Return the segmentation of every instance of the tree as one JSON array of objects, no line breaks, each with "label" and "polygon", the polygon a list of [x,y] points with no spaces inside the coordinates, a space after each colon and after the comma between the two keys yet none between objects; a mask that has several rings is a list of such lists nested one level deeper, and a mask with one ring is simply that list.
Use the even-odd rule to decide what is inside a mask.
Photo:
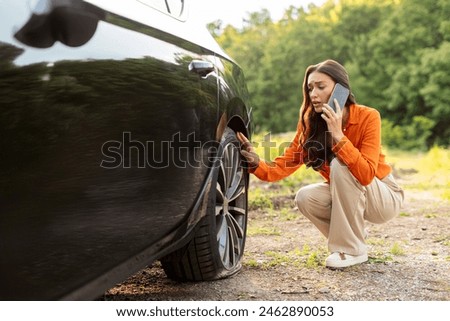
[{"label": "tree", "polygon": [[398,130],[404,130],[408,133],[422,125],[429,146],[436,142],[449,146],[450,100],[450,77],[446,73],[450,69],[448,57],[450,52],[450,2],[446,0],[329,0],[321,6],[310,5],[308,9],[290,7],[279,22],[273,23],[267,11],[250,13],[242,30],[227,25],[217,37],[217,31],[222,25],[209,26],[211,31],[222,45],[244,68],[254,108],[254,117],[257,130],[280,132],[291,130],[295,127],[302,98],[302,82],[306,67],[327,59],[337,60],[348,69],[353,92],[358,102],[378,109],[384,119],[388,120]]}]

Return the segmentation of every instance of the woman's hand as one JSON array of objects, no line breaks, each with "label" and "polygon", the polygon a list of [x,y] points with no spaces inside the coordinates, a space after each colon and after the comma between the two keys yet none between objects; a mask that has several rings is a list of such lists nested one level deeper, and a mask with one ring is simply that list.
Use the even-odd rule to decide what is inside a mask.
[{"label": "woman's hand", "polygon": [[241,154],[246,158],[248,165],[249,168],[257,168],[259,165],[259,157],[256,153],[254,148],[251,143],[247,138],[245,135],[240,132],[237,133],[237,138],[238,138],[242,145]]},{"label": "woman's hand", "polygon": [[335,98],[334,101],[336,108],[336,112],[327,104],[323,105],[321,117],[326,121],[328,129],[331,133],[334,144],[340,141],[344,135],[342,130],[343,116],[343,112],[341,107]]}]

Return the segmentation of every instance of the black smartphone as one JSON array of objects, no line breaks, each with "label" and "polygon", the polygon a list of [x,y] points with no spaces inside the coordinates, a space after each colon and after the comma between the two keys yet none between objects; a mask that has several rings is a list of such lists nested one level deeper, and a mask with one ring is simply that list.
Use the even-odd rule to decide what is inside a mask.
[{"label": "black smartphone", "polygon": [[342,110],[344,107],[350,93],[348,89],[339,83],[336,83],[332,93],[328,102],[328,105],[333,108],[334,111],[336,111],[336,107],[333,99],[337,99],[337,101]]}]

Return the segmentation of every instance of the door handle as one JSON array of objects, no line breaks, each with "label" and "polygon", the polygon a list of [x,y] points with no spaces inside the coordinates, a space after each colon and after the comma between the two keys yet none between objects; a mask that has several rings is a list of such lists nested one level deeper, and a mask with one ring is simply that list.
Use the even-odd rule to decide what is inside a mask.
[{"label": "door handle", "polygon": [[198,60],[193,60],[189,65],[189,71],[192,72],[199,74],[200,76],[205,77],[209,74],[215,70],[214,65],[214,64],[208,61]]}]

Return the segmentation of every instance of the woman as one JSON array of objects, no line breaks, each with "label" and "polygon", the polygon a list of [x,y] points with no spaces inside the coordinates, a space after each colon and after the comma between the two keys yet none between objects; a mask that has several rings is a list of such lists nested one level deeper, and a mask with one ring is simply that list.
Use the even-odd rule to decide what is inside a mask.
[{"label": "woman", "polygon": [[303,103],[300,110],[300,116],[295,137],[282,156],[277,157],[273,162],[260,160],[252,145],[242,133],[238,133],[238,137],[243,145],[242,153],[249,165],[249,170],[259,178],[266,181],[276,181],[288,176],[304,164],[315,169],[325,178],[326,182],[309,185],[301,188],[296,194],[295,201],[301,213],[311,221],[328,240],[328,248],[331,254],[325,261],[325,265],[330,268],[341,268],[365,262],[368,258],[365,242],[366,234],[364,226],[365,220],[374,223],[383,223],[391,219],[400,211],[404,198],[403,190],[397,185],[391,172],[391,168],[385,161],[385,157],[381,151],[381,119],[378,111],[372,108],[357,104],[351,92],[342,110],[335,99],[336,112],[327,103],[337,82],[350,90],[348,74],[342,65],[332,60],[327,60],[316,65],[309,66],[306,71],[303,84]]}]

